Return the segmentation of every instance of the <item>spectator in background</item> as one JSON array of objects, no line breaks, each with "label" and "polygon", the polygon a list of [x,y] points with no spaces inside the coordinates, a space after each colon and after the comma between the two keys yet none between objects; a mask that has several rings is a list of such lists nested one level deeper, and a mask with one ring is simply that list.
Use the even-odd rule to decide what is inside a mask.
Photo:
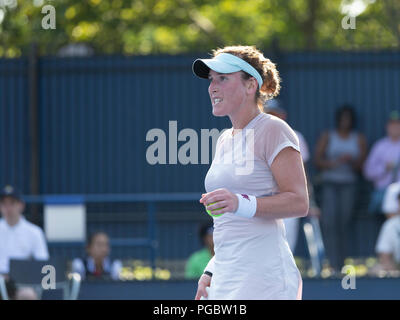
[{"label": "spectator in background", "polygon": [[[13,280],[9,279],[5,281],[5,286],[8,301],[9,300],[39,300],[38,294],[36,292],[32,287],[21,287],[17,289],[17,287],[14,282]],[[0,292],[0,300],[5,300],[5,297],[3,296],[3,292]]]},{"label": "spectator in background", "polygon": [[344,105],[337,110],[335,115],[336,125],[334,130],[324,132],[320,137],[316,145],[315,164],[321,171],[322,197],[322,216],[321,221],[326,251],[331,267],[340,273],[346,254],[349,226],[352,216],[356,194],[356,190],[357,174],[361,169],[367,153],[367,144],[364,135],[355,130],[355,113],[352,107],[348,105]]},{"label": "spectator in background", "polygon": [[25,205],[19,193],[14,187],[7,185],[0,191],[0,209],[2,217],[0,220],[0,274],[7,275],[9,272],[9,263],[10,259],[27,259],[48,260],[49,256],[45,237],[43,231],[37,226],[27,221],[22,214],[25,208]]},{"label": "spectator in background", "polygon": [[[392,111],[389,116],[386,126],[387,136],[375,142],[367,159],[364,168],[364,174],[366,178],[374,183],[374,191],[371,198],[370,204],[368,209],[370,213],[383,213],[382,208],[382,203],[386,188],[392,183],[400,181],[400,177],[399,173],[400,167],[400,113],[397,111]],[[390,213],[386,216],[390,218]]]},{"label": "spectator in background", "polygon": [[[284,221],[286,232],[286,237],[290,248],[293,253],[295,249],[297,242],[299,227],[300,218],[287,218],[289,219],[284,219]],[[264,112],[275,116],[287,122],[287,114],[286,110],[282,108],[280,101],[276,99],[267,100],[264,106]],[[308,176],[307,174],[307,181],[310,200],[309,203],[309,211],[308,215],[305,219],[312,216],[316,217],[320,215],[320,211],[314,199],[313,188]],[[305,168],[307,163],[309,159],[309,149],[305,139],[301,133],[295,130],[294,130],[299,139],[300,152]]]},{"label": "spectator in background", "polygon": [[[275,116],[278,117],[283,120],[286,121],[288,116],[286,111],[282,106],[280,100],[276,99],[266,100],[264,107],[264,112]],[[309,160],[310,156],[309,153],[309,149],[307,144],[302,134],[298,131],[294,130],[299,139],[300,150],[303,161],[305,163]]]},{"label": "spectator in background", "polygon": [[214,256],[213,237],[213,228],[212,223],[208,222],[200,226],[199,235],[200,240],[203,246],[201,250],[194,252],[189,258],[186,265],[185,270],[185,279],[198,279],[203,273],[205,268],[210,260]]},{"label": "spectator in background", "polygon": [[398,195],[400,192],[400,182],[396,182],[391,184],[390,184],[387,188],[384,195],[382,207],[382,212],[387,216],[385,217],[389,218],[393,217],[398,214],[399,208]]},{"label": "spectator in background", "polygon": [[[388,271],[399,270],[400,258],[400,210],[398,208],[395,215],[390,219],[386,220],[382,227],[377,241],[376,248],[376,252],[378,255],[380,265],[384,270]],[[400,193],[398,193],[396,197],[397,203],[397,208],[399,207],[400,197]]]},{"label": "spectator in background", "polygon": [[37,294],[33,288],[31,287],[20,287],[16,292],[15,296],[15,300],[39,300],[39,298]]},{"label": "spectator in background", "polygon": [[[7,279],[5,279],[4,285],[5,283],[5,288],[8,300],[15,300],[16,296],[17,289],[15,284],[13,280],[9,278]],[[3,293],[0,289],[0,300],[5,300],[5,296],[4,298]]]},{"label": "spectator in background", "polygon": [[103,232],[95,232],[89,236],[86,248],[87,255],[84,259],[77,258],[72,261],[72,271],[80,274],[82,280],[110,280],[108,279],[119,280],[119,275],[122,268],[122,263],[118,260],[111,261],[109,257],[110,253],[109,236]]}]

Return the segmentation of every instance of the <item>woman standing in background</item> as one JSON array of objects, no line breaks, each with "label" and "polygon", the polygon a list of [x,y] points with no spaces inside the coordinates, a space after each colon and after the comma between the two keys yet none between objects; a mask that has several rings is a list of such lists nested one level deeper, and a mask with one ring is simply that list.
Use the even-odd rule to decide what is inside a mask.
[{"label": "woman standing in background", "polygon": [[352,215],[356,193],[357,174],[361,169],[367,153],[367,145],[364,135],[355,131],[355,113],[352,107],[347,104],[336,110],[335,119],[336,125],[334,130],[323,133],[317,142],[315,158],[315,164],[322,171],[321,175],[322,185],[322,215],[321,219],[326,251],[331,267],[340,272],[342,266],[346,255],[349,227]]}]

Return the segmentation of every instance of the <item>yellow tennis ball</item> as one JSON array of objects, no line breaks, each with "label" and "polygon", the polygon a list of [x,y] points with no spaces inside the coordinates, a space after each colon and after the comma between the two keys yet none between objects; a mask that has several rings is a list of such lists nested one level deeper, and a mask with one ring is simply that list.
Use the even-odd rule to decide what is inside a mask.
[{"label": "yellow tennis ball", "polygon": [[[218,215],[213,214],[210,212],[215,211],[213,212],[218,211],[223,209],[221,208],[216,209],[210,210],[206,209],[207,213],[212,217],[219,217],[223,215],[223,213]],[[215,202],[209,204],[207,205],[212,205],[218,202],[219,201]]]}]

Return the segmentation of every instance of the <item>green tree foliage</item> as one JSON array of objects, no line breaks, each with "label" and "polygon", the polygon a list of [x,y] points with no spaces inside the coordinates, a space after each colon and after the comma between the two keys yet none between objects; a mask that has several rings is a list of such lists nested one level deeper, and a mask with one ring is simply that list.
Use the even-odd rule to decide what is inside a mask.
[{"label": "green tree foliage", "polygon": [[[276,47],[285,50],[326,50],[379,49],[400,48],[400,0],[356,0],[367,4],[366,9],[356,17],[356,29],[343,29],[341,22],[345,14],[341,11],[342,5],[355,0],[168,0],[7,0],[0,0],[0,56],[13,57],[26,54],[32,41],[37,43],[41,54],[56,54],[61,47],[71,43],[87,43],[97,54],[153,54],[166,53],[170,54],[207,51],[218,46],[237,44],[254,44],[261,48]],[[41,26],[42,17],[41,8],[47,4],[53,5],[56,10],[56,30],[44,30]]]}]

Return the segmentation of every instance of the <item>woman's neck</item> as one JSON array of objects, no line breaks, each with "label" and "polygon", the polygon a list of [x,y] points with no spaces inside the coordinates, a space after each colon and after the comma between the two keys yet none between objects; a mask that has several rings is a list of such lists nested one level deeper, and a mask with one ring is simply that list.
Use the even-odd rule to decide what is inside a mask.
[{"label": "woman's neck", "polygon": [[338,135],[344,138],[348,137],[351,132],[351,129],[338,129],[335,131],[339,134]]},{"label": "woman's neck", "polygon": [[246,127],[254,118],[258,116],[261,112],[257,106],[255,107],[250,108],[251,111],[249,113],[249,108],[244,109],[243,112],[238,111],[238,113],[234,115],[229,116],[234,130],[242,129]]},{"label": "woman's neck", "polygon": [[105,259],[97,258],[93,258],[92,256],[93,261],[96,266],[96,267],[101,266],[102,268],[103,264],[103,260]]}]

